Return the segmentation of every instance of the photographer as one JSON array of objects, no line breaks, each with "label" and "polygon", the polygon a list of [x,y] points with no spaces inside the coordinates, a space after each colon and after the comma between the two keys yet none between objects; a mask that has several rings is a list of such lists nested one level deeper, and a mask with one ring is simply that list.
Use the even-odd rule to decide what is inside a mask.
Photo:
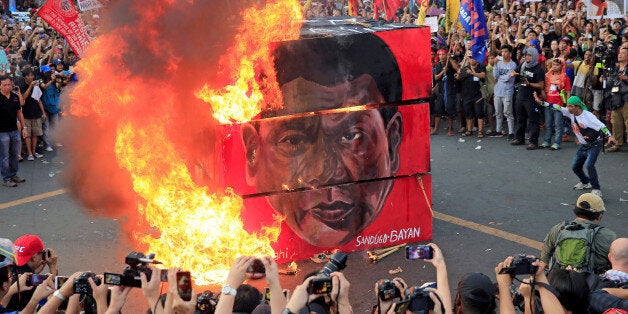
[{"label": "photographer", "polygon": [[378,301],[378,304],[373,307],[372,313],[382,314],[383,313],[395,313],[394,302],[395,304],[394,298],[388,298],[384,297],[381,291],[384,289],[384,285],[392,285],[390,288],[394,287],[395,290],[398,291],[398,296],[401,301],[406,299],[405,291],[408,286],[402,278],[397,277],[390,281],[382,279],[376,282],[374,288],[375,294]]},{"label": "photographer", "polygon": [[[259,275],[248,271],[256,258],[251,256],[242,256],[237,258],[234,264],[233,264],[227,277],[226,284],[223,288],[220,298],[215,311],[216,314],[228,314],[233,312],[234,308],[238,307],[237,288],[247,279]],[[268,256],[260,259],[264,266],[266,279],[268,285],[270,289],[271,297],[270,301],[271,311],[274,314],[280,313],[285,306],[286,300],[279,282],[278,273],[278,267],[273,258]],[[261,299],[258,296],[257,303]]]},{"label": "photographer", "polygon": [[308,294],[308,288],[311,282],[317,278],[316,276],[312,276],[305,279],[303,283],[295,288],[289,301],[285,309],[280,313],[285,314],[291,314],[298,313],[307,308],[307,313],[311,312],[309,309],[311,302],[319,298],[330,298],[330,302],[326,303],[330,305],[330,313],[334,314],[338,313],[343,314],[349,314],[353,313],[352,305],[350,305],[348,296],[350,284],[341,272],[333,272],[330,274],[332,281],[332,289],[330,294]]},{"label": "photographer", "polygon": [[[532,289],[533,285],[539,292],[542,307],[545,313],[564,313],[565,311],[554,293],[555,289],[549,285],[549,281],[545,275],[544,270],[546,266],[543,262],[536,260],[530,263],[536,267],[535,272],[530,274],[530,278],[523,279],[518,291],[523,295],[526,308],[524,313],[532,313],[531,308],[535,306]],[[500,314],[507,313],[516,313],[513,305],[510,293],[510,288],[514,275],[512,272],[504,272],[503,269],[512,268],[514,259],[513,257],[508,257],[503,262],[499,263],[495,270],[499,288],[500,310]],[[528,257],[533,259],[535,257]]]}]

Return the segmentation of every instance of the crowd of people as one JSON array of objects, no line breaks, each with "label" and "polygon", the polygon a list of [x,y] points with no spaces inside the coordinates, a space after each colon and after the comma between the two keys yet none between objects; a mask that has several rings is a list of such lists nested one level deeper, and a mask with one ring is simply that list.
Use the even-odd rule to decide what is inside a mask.
[{"label": "crowd of people", "polygon": [[7,187],[15,187],[26,180],[18,176],[19,161],[32,161],[44,157],[45,153],[54,151],[56,147],[62,146],[61,142],[55,141],[50,136],[58,123],[63,111],[59,98],[65,87],[76,80],[73,68],[78,59],[63,37],[34,13],[29,20],[21,20],[12,16],[11,12],[3,10],[0,22],[0,70],[1,92],[0,103],[0,155],[3,185]]},{"label": "crowd of people", "polygon": [[[168,269],[160,277],[161,269],[149,266],[153,259],[131,254],[138,263],[126,262],[132,267],[122,275],[111,274],[97,275],[88,271],[77,272],[68,277],[59,276],[59,258],[53,249],[47,248],[37,235],[25,234],[14,241],[0,238],[0,313],[55,313],[60,310],[70,313],[120,313],[133,286],[141,288],[149,313],[245,313],[260,314],[353,313],[349,295],[350,289],[368,290],[364,287],[353,287],[342,271],[346,267],[347,255],[339,251],[331,255],[323,268],[305,275],[302,283],[289,292],[281,287],[277,262],[271,257],[240,256],[235,260],[227,276],[220,293],[204,292],[197,295],[192,286],[192,275],[179,268]],[[523,255],[507,257],[495,267],[495,285],[488,275],[475,272],[466,273],[459,281],[453,299],[444,255],[438,245],[430,242],[423,250],[430,253],[421,257],[435,267],[436,279],[421,286],[412,285],[412,281],[398,277],[375,281],[372,313],[497,313],[515,313],[517,309],[526,313],[625,313],[628,308],[628,238],[618,238],[614,232],[600,224],[605,211],[604,201],[596,194],[586,193],[579,197],[573,210],[576,218],[556,225],[547,235],[539,258]],[[264,278],[268,287],[262,292],[245,282],[249,279]],[[162,282],[167,282],[167,292],[161,296]],[[512,284],[518,276],[522,278],[518,287]]]}]

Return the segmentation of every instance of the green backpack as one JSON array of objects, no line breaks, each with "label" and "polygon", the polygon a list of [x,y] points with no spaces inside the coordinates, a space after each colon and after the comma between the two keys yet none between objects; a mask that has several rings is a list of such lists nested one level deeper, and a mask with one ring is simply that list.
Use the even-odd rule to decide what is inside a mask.
[{"label": "green backpack", "polygon": [[564,269],[570,266],[575,270],[581,271],[583,270],[595,272],[593,262],[592,245],[597,232],[603,227],[595,224],[589,224],[585,225],[572,221],[565,221],[561,227],[556,242],[556,246],[549,264],[550,270],[556,267]]}]

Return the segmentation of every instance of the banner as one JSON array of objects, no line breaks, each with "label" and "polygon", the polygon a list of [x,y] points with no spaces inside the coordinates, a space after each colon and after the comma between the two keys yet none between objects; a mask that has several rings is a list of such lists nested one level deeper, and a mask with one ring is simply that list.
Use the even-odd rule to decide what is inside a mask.
[{"label": "banner", "polygon": [[472,55],[471,57],[480,63],[483,63],[486,56],[486,41],[488,38],[488,33],[482,0],[462,0],[459,13],[461,25],[471,36],[472,51]]},{"label": "banner", "polygon": [[80,11],[84,12],[85,11],[97,9],[101,8],[104,6],[97,0],[78,0],[78,4]]},{"label": "banner", "polygon": [[606,18],[610,19],[619,18],[623,18],[626,13],[626,4],[624,0],[586,0],[587,15],[587,19],[594,19],[598,20],[601,18]]},{"label": "banner", "polygon": [[445,26],[446,32],[449,32],[452,25],[458,18],[459,17],[460,5],[460,0],[446,0]]},{"label": "banner", "polygon": [[39,10],[37,14],[53,28],[63,36],[74,53],[80,58],[90,41],[85,28],[84,24],[72,2],[68,0],[48,0]]}]

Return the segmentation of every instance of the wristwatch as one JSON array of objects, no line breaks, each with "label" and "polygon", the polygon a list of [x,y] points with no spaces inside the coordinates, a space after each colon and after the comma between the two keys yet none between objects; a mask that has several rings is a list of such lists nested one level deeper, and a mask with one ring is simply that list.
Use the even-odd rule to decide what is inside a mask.
[{"label": "wristwatch", "polygon": [[231,295],[236,296],[237,290],[232,288],[229,284],[227,284],[222,288],[221,293],[227,295]]}]

